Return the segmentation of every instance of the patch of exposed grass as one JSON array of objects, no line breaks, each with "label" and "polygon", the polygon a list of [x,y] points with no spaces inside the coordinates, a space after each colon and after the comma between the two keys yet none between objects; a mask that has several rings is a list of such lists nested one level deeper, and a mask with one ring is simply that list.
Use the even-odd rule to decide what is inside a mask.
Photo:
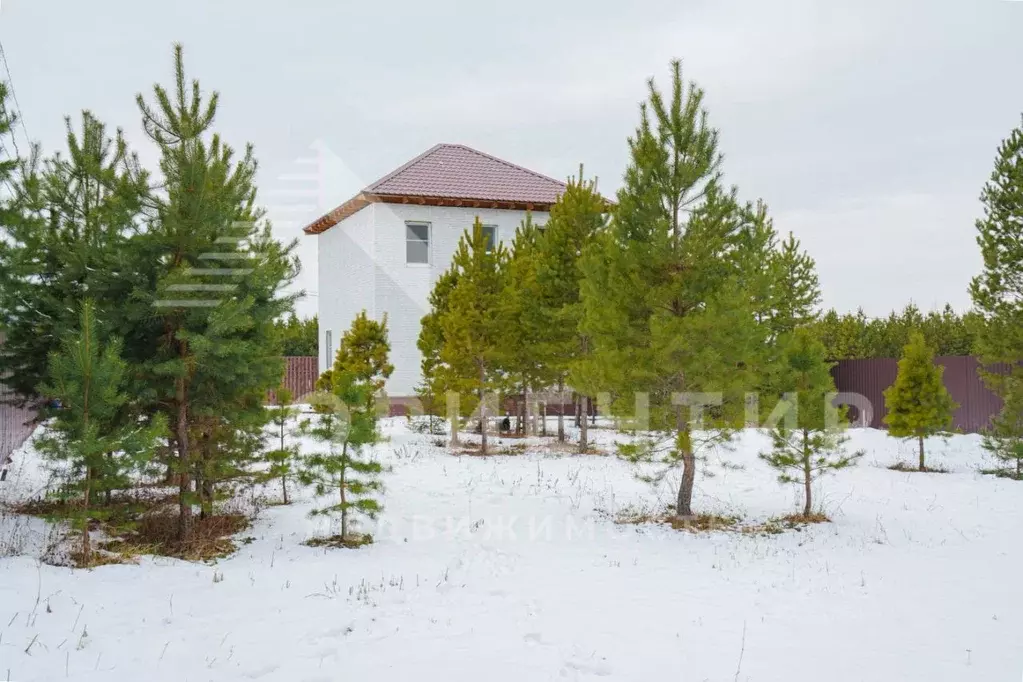
[{"label": "patch of exposed grass", "polygon": [[373,543],[373,537],[369,534],[356,534],[345,536],[337,535],[321,538],[312,538],[304,542],[305,545],[311,547],[322,547],[356,549]]},{"label": "patch of exposed grass", "polygon": [[992,475],[1001,478],[1018,481],[1023,481],[1023,477],[1020,477],[1014,469],[982,469],[981,473],[988,475]]},{"label": "patch of exposed grass", "polygon": [[770,519],[762,523],[747,525],[742,528],[743,533],[754,535],[760,534],[775,535],[791,530],[798,532],[813,524],[830,523],[830,519],[824,514],[817,511],[809,515],[795,514]]},{"label": "patch of exposed grass", "polygon": [[191,531],[188,539],[183,542],[178,539],[178,519],[176,514],[156,513],[142,517],[134,529],[104,544],[104,550],[115,552],[123,552],[129,556],[136,556],[144,554],[173,557],[193,561],[209,561],[229,556],[237,550],[237,544],[233,537],[249,527],[250,519],[242,514],[222,514],[193,519]]},{"label": "patch of exposed grass", "polygon": [[625,511],[615,517],[615,522],[624,525],[639,525],[650,524],[667,525],[676,530],[681,530],[691,532],[709,532],[735,530],[741,520],[740,517],[710,514],[701,514],[688,517],[680,517],[671,510],[661,512],[643,512]]},{"label": "patch of exposed grass", "polygon": [[899,462],[887,467],[889,470],[910,473],[950,473],[949,470],[941,467],[926,467],[921,471],[918,465],[914,465],[906,462]]}]

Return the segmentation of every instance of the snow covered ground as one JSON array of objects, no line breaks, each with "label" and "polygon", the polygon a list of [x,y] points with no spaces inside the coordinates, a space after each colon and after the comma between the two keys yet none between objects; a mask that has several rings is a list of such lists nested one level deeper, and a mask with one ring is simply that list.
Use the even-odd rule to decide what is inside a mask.
[{"label": "snow covered ground", "polygon": [[[79,572],[41,564],[30,555],[0,560],[0,682],[72,680],[279,680],[283,681],[398,680],[680,680],[685,681],[1020,680],[1023,668],[1023,484],[978,474],[984,454],[973,435],[931,442],[931,464],[949,467],[951,474],[897,473],[884,467],[900,459],[914,462],[914,448],[872,430],[854,431],[851,446],[868,451],[858,467],[822,480],[818,494],[833,523],[773,536],[722,532],[695,535],[659,526],[616,526],[607,516],[627,507],[665,505],[674,495],[636,481],[631,467],[611,456],[567,456],[536,445],[526,455],[487,458],[451,456],[432,444],[436,437],[411,433],[402,420],[388,420],[379,456],[394,468],[387,476],[386,511],[373,529],[377,543],[361,550],[312,549],[300,543],[329,529],[327,520],[307,518],[312,502],[307,492],[294,505],[263,510],[237,555],[209,566],[159,558]],[[755,457],[765,436],[747,431],[735,451],[711,458],[697,479],[696,508],[758,520],[795,511],[799,497]],[[0,500],[44,485],[30,445],[17,454],[13,483],[0,485]],[[46,533],[42,522],[20,522],[25,552],[36,552]],[[594,432],[605,444],[617,437],[609,430]]]}]

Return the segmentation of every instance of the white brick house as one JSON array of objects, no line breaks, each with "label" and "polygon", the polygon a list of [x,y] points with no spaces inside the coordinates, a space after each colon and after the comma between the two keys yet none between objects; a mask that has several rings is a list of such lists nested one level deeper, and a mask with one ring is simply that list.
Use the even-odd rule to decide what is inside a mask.
[{"label": "white brick house", "polygon": [[332,364],[341,336],[362,309],[378,321],[387,315],[394,372],[386,386],[387,395],[398,403],[413,397],[421,378],[417,342],[421,319],[428,311],[428,296],[436,280],[449,266],[461,235],[479,218],[484,225],[493,228],[496,239],[509,244],[528,213],[536,224],[545,224],[550,207],[565,187],[561,182],[463,146],[439,144],[378,181],[348,201],[304,228],[307,235],[317,235],[319,272],[319,358],[320,372]]}]

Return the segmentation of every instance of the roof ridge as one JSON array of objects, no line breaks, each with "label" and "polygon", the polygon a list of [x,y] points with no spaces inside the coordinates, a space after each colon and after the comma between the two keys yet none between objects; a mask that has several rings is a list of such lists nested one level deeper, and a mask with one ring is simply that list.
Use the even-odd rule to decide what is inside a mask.
[{"label": "roof ridge", "polygon": [[518,170],[547,181],[553,182],[565,188],[566,183],[555,179],[543,174],[476,149],[463,144],[455,143],[439,144],[437,147],[457,147],[476,154],[509,167]]}]

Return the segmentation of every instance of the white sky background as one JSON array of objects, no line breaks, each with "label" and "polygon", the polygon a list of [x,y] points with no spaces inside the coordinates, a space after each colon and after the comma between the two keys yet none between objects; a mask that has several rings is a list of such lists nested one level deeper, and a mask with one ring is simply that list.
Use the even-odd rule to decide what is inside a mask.
[{"label": "white sky background", "polygon": [[[261,163],[260,191],[282,238],[300,237],[301,226],[400,164],[438,142],[460,142],[558,178],[574,173],[582,161],[606,194],[618,189],[647,76],[668,86],[668,60],[681,56],[686,75],[705,88],[711,123],[720,129],[727,177],[747,199],[764,198],[781,233],[793,231],[817,260],[826,306],[881,315],[912,300],[925,310],[951,302],[958,310],[968,307],[967,283],[981,266],[972,223],[980,215],[979,192],[993,165],[997,145],[1019,121],[1023,106],[1023,2],[979,0],[789,2],[776,0],[725,2],[674,0],[643,2],[519,0],[510,3],[428,2],[375,3],[247,0],[1,0],[0,32],[29,134],[49,153],[64,147],[63,116],[88,107],[111,126],[122,126],[148,162],[156,159],[144,142],[133,96],[171,78],[171,43],[184,42],[188,72],[222,95],[217,128],[238,149],[251,140]],[[301,238],[302,288],[317,291],[315,239]],[[302,314],[315,313],[314,296],[300,304]]]}]

